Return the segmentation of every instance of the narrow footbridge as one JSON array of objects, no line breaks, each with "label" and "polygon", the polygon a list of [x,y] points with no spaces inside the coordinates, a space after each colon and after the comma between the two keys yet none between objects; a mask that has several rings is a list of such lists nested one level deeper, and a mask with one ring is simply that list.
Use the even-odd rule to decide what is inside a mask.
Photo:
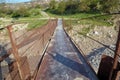
[{"label": "narrow footbridge", "polygon": [[74,43],[72,43],[70,39],[66,34],[63,28],[62,21],[60,18],[58,21],[58,24],[53,35],[46,51],[45,50],[45,54],[42,62],[37,75],[36,80],[78,80],[76,79],[83,80],[97,80],[97,78],[95,74],[88,65],[84,58],[82,56],[78,49],[75,47]]},{"label": "narrow footbridge", "polygon": [[[0,47],[0,80],[98,80],[98,78],[95,72],[92,68],[89,63],[85,58],[83,54],[82,54],[80,50],[74,42],[69,36],[64,29],[62,19],[50,19],[47,24],[42,27],[34,29],[35,30],[26,30],[22,29],[18,31],[16,31],[13,25],[10,25],[4,28],[1,28],[2,33],[1,31],[0,37],[1,36],[9,35],[4,38],[3,42],[1,40]],[[5,39],[6,41],[6,43],[4,43]],[[6,34],[3,32],[7,32]]]}]

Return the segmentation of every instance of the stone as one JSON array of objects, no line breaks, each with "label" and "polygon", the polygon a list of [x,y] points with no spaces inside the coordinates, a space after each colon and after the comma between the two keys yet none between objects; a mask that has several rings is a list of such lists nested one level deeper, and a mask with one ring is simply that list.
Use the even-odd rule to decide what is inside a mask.
[{"label": "stone", "polygon": [[89,36],[89,33],[87,33],[87,36]]},{"label": "stone", "polygon": [[98,35],[100,34],[96,31],[92,32],[96,35]]},{"label": "stone", "polygon": [[113,49],[115,49],[115,47],[117,46],[113,45],[108,46]]},{"label": "stone", "polygon": [[114,36],[111,34],[109,34],[109,38],[112,38]]},{"label": "stone", "polygon": [[73,80],[83,80],[83,78],[76,78]]},{"label": "stone", "polygon": [[77,21],[77,23],[80,23],[80,21]]}]

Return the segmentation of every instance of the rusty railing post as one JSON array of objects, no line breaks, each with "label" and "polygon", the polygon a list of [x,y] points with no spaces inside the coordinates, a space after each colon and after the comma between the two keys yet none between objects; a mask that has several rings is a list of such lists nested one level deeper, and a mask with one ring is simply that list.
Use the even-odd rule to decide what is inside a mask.
[{"label": "rusty railing post", "polygon": [[44,32],[42,36],[43,38],[43,50],[44,48],[44,41],[45,43],[44,38]]},{"label": "rusty railing post", "polygon": [[110,73],[109,80],[112,80],[113,74],[116,69],[117,69],[118,63],[118,59],[120,55],[120,21],[118,21],[119,30],[118,35],[118,39],[117,40],[115,53],[114,58],[113,66]]},{"label": "rusty railing post", "polygon": [[18,54],[18,50],[15,42],[15,39],[13,39],[12,32],[12,25],[10,25],[7,27],[10,39],[12,47],[14,57],[16,61],[17,65],[20,75],[21,79],[24,80],[23,77],[23,72],[21,68],[21,64],[20,66],[21,62],[20,64],[20,58]]}]

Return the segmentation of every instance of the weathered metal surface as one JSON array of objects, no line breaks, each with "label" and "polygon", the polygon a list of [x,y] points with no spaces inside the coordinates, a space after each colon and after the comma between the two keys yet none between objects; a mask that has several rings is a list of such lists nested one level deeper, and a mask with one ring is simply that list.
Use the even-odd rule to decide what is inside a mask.
[{"label": "weathered metal surface", "polygon": [[116,73],[116,72],[120,70],[119,68],[118,70],[118,62],[120,55],[120,21],[118,21],[118,28],[119,26],[118,30],[119,28],[118,32],[119,30],[118,35],[118,39],[116,44],[116,48],[115,52],[113,65],[110,73],[109,80],[111,80],[115,79]]},{"label": "weathered metal surface", "polygon": [[[3,72],[2,74],[1,72],[4,70],[1,70],[2,69],[0,65],[0,69],[0,79],[3,80],[3,79],[8,80],[29,80],[33,77],[35,72],[37,72],[37,67],[40,65],[38,65],[42,55],[42,51],[43,51],[47,43],[51,37],[56,27],[56,21],[58,20],[49,20],[47,25],[44,25],[43,27],[35,29],[30,31],[22,30],[15,31],[11,28],[15,28],[11,25],[9,26],[4,28],[4,29],[0,29],[2,30],[6,29],[7,27],[9,34],[10,38],[12,47],[10,47],[6,50],[6,54],[5,54],[1,56],[0,57],[0,61],[2,62],[6,61],[7,58],[12,55],[12,63],[8,64],[8,63],[6,64],[8,69],[7,69],[9,73],[10,74],[8,74],[4,76]],[[6,69],[5,67],[4,69]]]},{"label": "weathered metal surface", "polygon": [[15,62],[11,64],[9,64],[10,77],[9,78],[5,78],[7,79],[12,78],[9,80],[21,80],[21,79],[18,68],[16,65],[16,62]]},{"label": "weathered metal surface", "polygon": [[97,80],[97,78],[92,77],[89,75],[93,73],[91,72],[89,72],[88,67],[82,58],[83,57],[78,57],[78,54],[80,54],[74,45],[72,45],[72,44],[68,37],[64,31],[62,25],[62,20],[59,20],[58,23],[58,25],[53,36],[46,52],[40,67],[39,70],[38,74],[37,75],[36,80]]},{"label": "weathered metal surface", "polygon": [[109,80],[110,71],[112,68],[113,62],[113,58],[109,56],[103,55],[102,56],[102,57],[99,68],[98,74],[98,78],[101,80]]},{"label": "weathered metal surface", "polygon": [[[22,74],[24,79],[22,79],[22,80],[26,80],[30,79],[30,72],[29,65],[27,61],[27,57],[21,57],[20,60],[20,67],[23,72]],[[9,64],[9,69],[10,71],[9,70],[10,74],[11,77],[10,76],[11,79],[12,80],[21,80],[21,79],[21,77],[18,69],[17,64],[16,62],[11,63],[13,64]]]},{"label": "weathered metal surface", "polygon": [[18,50],[15,43],[16,43],[16,42],[13,37],[12,32],[12,26],[11,25],[7,27],[9,34],[12,47],[13,53],[14,56],[16,61],[17,65],[20,75],[21,79],[25,79],[24,78],[23,72],[20,65],[20,58],[18,54]]},{"label": "weathered metal surface", "polygon": [[115,80],[120,80],[120,71],[118,71],[116,75],[116,76]]}]

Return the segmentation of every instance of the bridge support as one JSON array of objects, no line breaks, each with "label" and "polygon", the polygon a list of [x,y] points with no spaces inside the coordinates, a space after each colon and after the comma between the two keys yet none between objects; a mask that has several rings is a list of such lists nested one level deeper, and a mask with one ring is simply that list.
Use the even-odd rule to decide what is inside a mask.
[{"label": "bridge support", "polygon": [[118,35],[118,39],[117,40],[115,53],[114,58],[108,56],[104,56],[103,54],[102,58],[102,61],[101,61],[98,73],[98,78],[99,76],[100,80],[120,80],[119,77],[120,79],[120,65],[119,61],[120,57],[120,21],[118,21],[118,28],[119,26],[118,31],[119,29]]},{"label": "bridge support", "polygon": [[[109,78],[109,80],[112,80],[116,78],[116,74],[115,76],[115,74],[119,72],[119,70],[120,70],[118,66],[119,66],[118,63],[118,61],[120,57],[120,22],[119,20],[117,24],[118,24],[119,33],[118,31],[118,39],[116,44],[116,48],[115,52],[113,65],[111,71]],[[117,75],[118,76],[120,76],[120,75]]]}]

